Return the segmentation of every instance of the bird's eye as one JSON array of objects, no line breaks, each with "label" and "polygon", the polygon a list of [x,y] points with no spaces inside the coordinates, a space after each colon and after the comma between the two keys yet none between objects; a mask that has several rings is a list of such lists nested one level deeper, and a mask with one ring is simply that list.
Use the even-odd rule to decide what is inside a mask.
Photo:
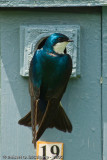
[{"label": "bird's eye", "polygon": [[58,41],[61,41],[61,38],[58,38]]}]

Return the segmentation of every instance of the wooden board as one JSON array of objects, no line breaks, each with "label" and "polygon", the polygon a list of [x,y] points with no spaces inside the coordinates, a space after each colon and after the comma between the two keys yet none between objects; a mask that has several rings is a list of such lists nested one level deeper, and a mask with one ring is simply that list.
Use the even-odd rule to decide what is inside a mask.
[{"label": "wooden board", "polygon": [[61,25],[65,24],[70,25],[80,25],[81,29],[80,38],[81,72],[81,77],[77,79],[70,79],[66,92],[63,97],[62,102],[64,108],[68,116],[72,123],[73,127],[72,133],[64,133],[55,129],[47,129],[41,138],[42,141],[63,142],[64,144],[64,159],[68,159],[70,158],[73,160],[79,159],[80,160],[102,160],[101,137],[101,86],[100,82],[101,72],[101,13],[99,9],[95,8],[68,8],[56,9],[52,9],[29,10],[0,10],[1,38],[1,85],[2,90],[1,101],[1,125],[0,129],[1,135],[1,160],[3,160],[3,156],[13,156],[11,155],[20,156],[35,156],[35,151],[34,147],[32,143],[32,133],[31,129],[23,126],[18,125],[18,120],[24,116],[30,109],[30,98],[28,90],[28,79],[24,78],[19,74],[20,68],[20,25],[45,25],[49,24],[53,25],[56,24]]}]

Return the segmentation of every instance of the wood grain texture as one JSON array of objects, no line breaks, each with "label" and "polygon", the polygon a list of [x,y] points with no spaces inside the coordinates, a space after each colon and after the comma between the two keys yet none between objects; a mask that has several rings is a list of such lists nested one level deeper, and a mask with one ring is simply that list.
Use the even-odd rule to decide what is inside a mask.
[{"label": "wood grain texture", "polygon": [[35,156],[35,152],[32,142],[32,133],[31,129],[18,125],[18,120],[24,116],[30,109],[30,97],[28,91],[28,79],[24,78],[19,75],[20,67],[20,29],[20,25],[45,25],[49,24],[70,25],[80,25],[81,29],[80,51],[81,57],[81,78],[75,79],[71,79],[68,86],[63,98],[62,101],[64,108],[73,125],[73,133],[66,133],[66,134],[55,129],[47,129],[43,136],[42,136],[40,140],[57,142],[56,141],[64,143],[64,159],[81,160],[102,160],[101,145],[101,87],[100,83],[101,71],[101,14],[99,9],[95,8],[82,8],[74,9],[70,8],[54,9],[47,10],[49,9],[31,10],[0,10],[1,19],[0,17],[1,27],[1,51],[2,57],[1,72],[1,84],[2,88],[1,103],[1,125],[0,130],[2,137],[1,160],[3,160],[3,155],[9,156],[13,155],[20,156],[27,156],[31,155]]}]

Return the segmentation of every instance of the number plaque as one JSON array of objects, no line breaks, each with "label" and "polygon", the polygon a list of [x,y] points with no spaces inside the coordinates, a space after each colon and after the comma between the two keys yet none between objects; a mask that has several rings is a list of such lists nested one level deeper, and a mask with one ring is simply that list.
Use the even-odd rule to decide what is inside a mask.
[{"label": "number plaque", "polygon": [[39,160],[63,160],[63,143],[59,142],[50,142],[42,141],[38,141],[37,144],[37,148],[36,159]]}]

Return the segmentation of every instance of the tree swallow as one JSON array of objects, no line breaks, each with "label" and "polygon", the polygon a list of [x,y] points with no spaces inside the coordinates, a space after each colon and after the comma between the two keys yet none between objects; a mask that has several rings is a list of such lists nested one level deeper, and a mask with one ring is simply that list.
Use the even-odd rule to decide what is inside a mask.
[{"label": "tree swallow", "polygon": [[[51,128],[55,127],[60,130],[66,132],[71,132],[72,130],[72,125],[63,108],[60,101],[66,89],[72,70],[72,61],[71,56],[64,52],[67,44],[70,42],[73,42],[73,40],[68,40],[70,39],[66,36],[62,34],[58,33],[53,33],[55,34],[52,34],[47,38],[45,43],[41,49],[37,49],[31,61],[29,71],[29,88],[31,99],[31,110],[26,116],[21,119],[17,122],[21,125],[30,126],[32,127],[32,131],[34,147],[36,145],[36,141],[40,138],[43,133],[47,128]],[[38,124],[38,129],[36,132],[36,127]]]}]

